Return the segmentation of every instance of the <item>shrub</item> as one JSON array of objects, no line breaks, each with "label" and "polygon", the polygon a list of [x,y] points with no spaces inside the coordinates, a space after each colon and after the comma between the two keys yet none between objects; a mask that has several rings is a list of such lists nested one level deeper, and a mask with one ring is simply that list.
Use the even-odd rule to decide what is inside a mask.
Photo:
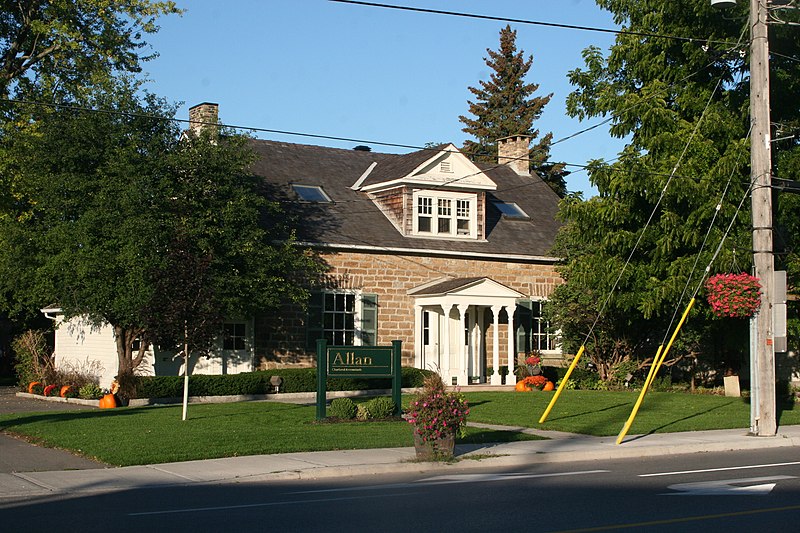
[{"label": "shrub", "polygon": [[28,388],[28,392],[32,394],[43,395],[44,387],[43,383],[37,381],[32,383],[31,383]]},{"label": "shrub", "polygon": [[367,421],[369,418],[369,412],[365,404],[357,404],[356,419],[360,421]]},{"label": "shrub", "polygon": [[[189,395],[194,396],[209,396],[255,394],[265,394],[273,391],[269,381],[272,376],[278,376],[282,378],[281,390],[285,393],[312,392],[316,391],[317,374],[315,368],[292,368],[223,375],[210,375],[198,374],[189,377]],[[183,376],[137,376],[136,383],[135,398],[172,398],[181,397],[183,393]],[[332,391],[362,390],[391,388],[391,379],[362,379],[328,378],[327,390]],[[401,386],[408,388],[421,386],[425,378],[431,371],[403,367],[401,375]]]},{"label": "shrub", "polygon": [[98,360],[91,360],[87,357],[84,361],[80,362],[70,360],[61,365],[55,371],[55,382],[70,385],[76,391],[85,385],[90,383],[99,384],[99,377],[102,373],[104,369]]},{"label": "shrub", "polygon": [[[281,388],[284,393],[309,392],[316,391],[317,375],[315,368],[293,368],[289,369],[274,369],[266,371],[259,371],[259,373],[266,374],[264,380],[268,383],[270,377],[274,375],[280,376],[283,380]],[[326,389],[332,391],[366,390],[375,389],[391,389],[391,378],[373,379],[343,378],[328,378]],[[433,371],[404,367],[401,371],[401,387],[408,388],[415,388],[422,387],[425,379]]]},{"label": "shrub", "polygon": [[670,374],[667,373],[660,376],[655,377],[651,385],[651,390],[659,392],[668,392],[672,390],[672,379]]},{"label": "shrub", "polygon": [[171,398],[182,396],[183,377],[179,376],[143,376],[138,379],[136,390],[136,397],[143,398]]},{"label": "shrub", "polygon": [[366,409],[368,413],[368,417],[372,419],[381,419],[388,418],[394,415],[395,409],[395,403],[390,397],[376,397],[366,402]]},{"label": "shrub", "polygon": [[329,407],[330,414],[334,417],[348,420],[356,417],[357,407],[355,403],[349,398],[337,398],[332,400]]},{"label": "shrub", "polygon": [[14,368],[18,378],[18,384],[23,387],[27,387],[29,383],[36,381],[44,381],[50,383],[55,382],[55,368],[53,358],[48,347],[44,330],[28,330],[12,340],[12,347],[15,353],[16,361]]},{"label": "shrub", "polygon": [[[575,381],[571,380],[573,379],[568,379],[564,387],[565,390],[575,390],[577,386]],[[561,381],[560,381],[556,383],[556,387],[560,387]]]},{"label": "shrub", "polygon": [[79,397],[85,399],[97,399],[103,396],[103,391],[97,384],[93,383],[87,383],[79,389],[78,394]]}]

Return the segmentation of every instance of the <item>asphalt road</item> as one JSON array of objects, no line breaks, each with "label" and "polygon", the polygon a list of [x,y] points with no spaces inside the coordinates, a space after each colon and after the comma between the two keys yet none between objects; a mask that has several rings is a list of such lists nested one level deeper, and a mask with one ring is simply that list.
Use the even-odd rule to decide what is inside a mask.
[{"label": "asphalt road", "polygon": [[[68,451],[38,446],[0,431],[0,473],[44,471],[101,468],[106,465],[88,459],[77,456]],[[32,416],[46,416],[46,413],[70,410],[91,410],[95,407],[16,397],[17,388],[4,386],[0,388],[0,414],[13,413],[32,413]]]},{"label": "asphalt road", "polygon": [[800,523],[800,459],[795,448],[776,449],[595,462],[536,464],[513,469],[453,470],[443,475],[429,473],[376,475],[314,481],[246,482],[151,488],[113,492],[53,495],[22,502],[0,503],[0,524],[9,531],[27,531],[34,516],[37,529],[56,527],[85,532],[113,530],[117,532],[166,531],[256,531],[361,532],[453,531],[464,532],[504,531],[513,528],[545,532],[590,531],[702,532],[761,531],[797,531]]}]

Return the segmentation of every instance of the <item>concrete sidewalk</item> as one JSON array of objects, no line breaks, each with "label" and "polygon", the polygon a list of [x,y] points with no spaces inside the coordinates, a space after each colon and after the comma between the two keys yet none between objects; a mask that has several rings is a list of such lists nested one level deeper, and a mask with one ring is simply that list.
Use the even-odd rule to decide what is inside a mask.
[{"label": "concrete sidewalk", "polygon": [[[297,479],[315,479],[385,473],[438,472],[459,469],[510,468],[545,463],[600,460],[707,452],[800,446],[800,426],[780,427],[776,437],[752,437],[743,429],[657,434],[627,437],[621,445],[616,444],[616,437],[594,437],[519,428],[508,428],[546,436],[549,440],[526,441],[489,445],[456,445],[456,455],[461,460],[452,464],[415,462],[414,448],[400,448],[276,454],[127,467],[0,474],[0,501],[10,501],[46,495],[135,489],[160,486],[176,486],[200,483],[263,481]],[[476,424],[469,425],[483,427],[498,427]]]}]

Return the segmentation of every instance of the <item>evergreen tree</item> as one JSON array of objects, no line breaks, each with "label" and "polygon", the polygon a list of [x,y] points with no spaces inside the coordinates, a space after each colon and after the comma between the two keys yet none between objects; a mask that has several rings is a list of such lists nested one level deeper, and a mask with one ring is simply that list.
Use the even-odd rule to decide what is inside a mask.
[{"label": "evergreen tree", "polygon": [[[565,227],[559,238],[559,252],[564,261],[560,271],[567,284],[555,291],[551,307],[573,348],[583,340],[592,321],[580,316],[594,313],[598,309],[579,305],[581,295],[604,300],[625,268],[605,311],[614,319],[603,333],[608,341],[634,337],[628,357],[651,357],[662,338],[688,285],[690,295],[731,219],[732,230],[713,270],[749,269],[751,244],[749,202],[748,40],[746,6],[723,17],[706,2],[641,0],[598,0],[598,5],[614,14],[615,22],[631,32],[619,35],[607,58],[595,47],[584,51],[585,67],[569,73],[575,90],[567,99],[568,112],[577,118],[612,117],[611,135],[630,140],[614,164],[592,163],[589,176],[600,194],[586,201],[571,197],[561,205]],[[773,107],[773,122],[795,122],[800,111],[797,107],[800,33],[772,25],[771,47],[784,58],[773,64],[773,92],[784,105]],[[709,365],[736,366],[730,357],[743,357],[748,347],[745,338],[737,350],[718,341],[720,330],[731,326],[711,319],[700,297],[692,319],[678,340],[693,339],[694,345],[675,346],[672,353],[695,354],[701,350]],[[724,189],[728,193],[699,261],[697,256]],[[797,145],[796,140],[780,148],[775,158],[779,172]],[[737,205],[745,198],[744,209],[737,212]]]},{"label": "evergreen tree", "polygon": [[[459,120],[467,126],[461,130],[477,139],[465,141],[463,148],[474,160],[490,163],[497,162],[497,139],[520,134],[529,135],[534,141],[540,136],[533,124],[541,115],[545,106],[553,95],[531,97],[538,89],[538,84],[526,83],[524,79],[533,63],[532,55],[526,59],[524,53],[516,49],[516,31],[507,26],[500,31],[500,51],[487,50],[488,57],[483,59],[492,70],[489,81],[480,81],[480,87],[469,87],[470,92],[475,96],[476,102],[468,101],[469,111],[475,118],[460,116]],[[552,133],[547,133],[530,149],[531,172],[539,175],[555,191],[563,197],[566,192],[563,164],[554,165],[548,162]]]}]

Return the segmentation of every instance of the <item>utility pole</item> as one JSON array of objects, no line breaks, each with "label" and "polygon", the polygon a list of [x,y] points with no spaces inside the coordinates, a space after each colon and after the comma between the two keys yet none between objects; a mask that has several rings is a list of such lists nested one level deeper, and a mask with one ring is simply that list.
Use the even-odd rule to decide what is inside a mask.
[{"label": "utility pole", "polygon": [[751,434],[757,436],[774,436],[777,432],[776,397],[776,375],[773,333],[774,270],[771,171],[771,151],[769,83],[769,54],[767,20],[767,0],[750,0],[751,49],[750,54],[750,109],[752,125],[751,142],[751,197],[755,275],[762,286],[762,296],[760,308],[753,320],[750,361],[751,373]]}]

